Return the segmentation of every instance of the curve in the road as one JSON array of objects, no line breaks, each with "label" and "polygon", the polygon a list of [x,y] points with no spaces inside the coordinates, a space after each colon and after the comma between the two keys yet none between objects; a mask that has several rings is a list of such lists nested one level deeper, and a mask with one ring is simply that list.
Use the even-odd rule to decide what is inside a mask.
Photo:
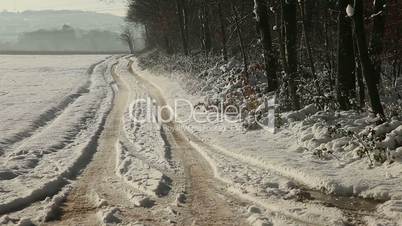
[{"label": "curve in the road", "polygon": [[[164,125],[164,130],[167,135],[167,139],[171,147],[173,159],[178,159],[183,165],[185,170],[186,184],[186,191],[189,195],[189,216],[185,221],[185,225],[245,225],[246,223],[240,214],[235,210],[236,207],[228,202],[242,202],[237,200],[220,190],[223,184],[214,177],[213,171],[209,163],[205,159],[191,144],[187,137],[181,132],[179,127],[172,122]],[[151,95],[156,101],[159,106],[162,107],[167,105],[166,101],[158,88],[142,77],[137,75],[131,70],[133,74],[148,90]],[[162,116],[165,120],[170,118],[169,111],[163,111]]]}]

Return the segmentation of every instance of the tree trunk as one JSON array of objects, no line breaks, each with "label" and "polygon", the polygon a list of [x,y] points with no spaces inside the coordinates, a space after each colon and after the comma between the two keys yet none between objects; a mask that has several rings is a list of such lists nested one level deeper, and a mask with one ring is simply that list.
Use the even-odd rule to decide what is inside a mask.
[{"label": "tree trunk", "polygon": [[358,83],[359,89],[359,105],[360,109],[363,109],[365,106],[365,87],[363,78],[362,74],[362,70],[360,62],[356,62],[356,75]]},{"label": "tree trunk", "polygon": [[278,34],[280,52],[280,56],[282,63],[282,68],[285,72],[287,67],[286,55],[286,51],[284,41],[284,31],[283,18],[282,7],[280,6],[279,8],[281,9],[277,10],[276,11],[276,29]]},{"label": "tree trunk", "polygon": [[302,21],[302,25],[305,41],[306,46],[307,50],[308,58],[312,74],[314,81],[315,86],[319,95],[321,95],[321,90],[319,85],[318,82],[315,68],[314,61],[312,53],[311,42],[308,30],[307,31],[307,26],[311,26],[311,20],[309,25],[308,25],[305,13],[305,4],[304,0],[300,0],[297,2],[299,2]]},{"label": "tree trunk", "polygon": [[337,97],[339,105],[341,110],[351,110],[351,99],[355,98],[356,94],[355,93],[356,86],[355,69],[354,46],[353,41],[352,24],[350,18],[346,18],[346,12],[345,10],[348,4],[349,0],[339,0],[338,27],[338,36],[337,59],[337,78],[336,82],[337,88]]},{"label": "tree trunk", "polygon": [[203,47],[206,54],[207,54],[210,52],[211,48],[211,42],[212,44],[211,37],[209,21],[209,7],[208,0],[203,0],[202,4],[201,17],[201,24],[202,28],[203,38],[202,43],[203,41]]},{"label": "tree trunk", "polygon": [[149,29],[147,24],[145,24],[145,48],[149,48],[153,46],[152,42],[153,43],[150,39],[149,30]]},{"label": "tree trunk", "polygon": [[240,23],[240,18],[239,13],[235,5],[233,3],[232,5],[232,9],[234,16],[236,28],[237,33],[240,45],[243,62],[244,71],[247,75],[248,71],[248,59],[245,46],[244,41],[242,34]]},{"label": "tree trunk", "polygon": [[303,19],[306,32],[310,34],[310,33],[314,31],[313,15],[315,10],[316,10],[316,3],[315,5],[316,0],[298,0],[299,4],[302,6],[301,10],[303,10]]},{"label": "tree trunk", "polygon": [[[326,9],[325,18],[323,18],[324,20],[324,31],[325,39],[324,43],[325,47],[325,53],[326,57],[327,65],[330,75],[331,78],[332,76],[333,68],[331,56],[332,55],[332,51],[329,40],[328,27],[329,26],[328,22],[329,12],[328,14],[328,9]],[[332,85],[332,79],[330,79],[331,83]]]},{"label": "tree trunk", "polygon": [[311,41],[309,35],[307,26],[311,26],[311,20],[310,23],[308,23],[306,18],[305,11],[305,4],[304,0],[299,0],[300,9],[300,13],[302,21],[302,27],[306,45],[310,66],[314,79],[316,79],[316,74],[314,62],[313,58],[312,53],[310,42]]},{"label": "tree trunk", "polygon": [[360,57],[358,51],[357,43],[355,34],[353,32],[353,47],[355,55],[355,76],[357,79],[359,93],[357,97],[358,97],[359,101],[359,105],[360,109],[363,109],[365,106],[365,86],[363,77],[362,73],[362,69],[360,61]]},{"label": "tree trunk", "polygon": [[392,65],[393,71],[392,69],[393,73],[392,71],[393,77],[393,84],[394,88],[397,88],[398,84],[398,78],[400,77],[401,69],[401,62],[398,61],[400,60],[394,59]]},{"label": "tree trunk", "polygon": [[363,0],[354,0],[354,28],[356,36],[357,48],[359,53],[362,69],[362,73],[365,79],[367,86],[372,110],[376,115],[380,115],[380,117],[385,118],[385,116],[382,104],[380,98],[377,85],[378,72],[375,69],[371,60],[369,56],[368,51],[366,36],[364,25],[364,18],[363,13],[364,5]]},{"label": "tree trunk", "polygon": [[397,75],[395,79],[395,87],[399,86],[398,85],[398,79],[401,75],[402,71],[402,66],[400,62],[398,65],[398,70]]},{"label": "tree trunk", "polygon": [[274,91],[278,89],[277,68],[277,61],[275,52],[272,45],[271,26],[269,20],[267,1],[263,0],[254,0],[254,4],[255,8],[257,26],[259,31],[264,54],[265,66],[265,72],[267,77],[268,87],[268,91]]},{"label": "tree trunk", "polygon": [[378,78],[377,79],[377,83],[379,83],[381,74],[381,55],[383,51],[383,41],[385,29],[385,18],[384,5],[386,4],[386,0],[375,0],[374,3],[374,10],[373,27],[370,44],[370,54],[372,57],[373,62],[375,70],[377,71]]},{"label": "tree trunk", "polygon": [[296,83],[297,77],[297,68],[298,66],[297,55],[297,5],[296,0],[281,0],[283,8],[283,14],[285,34],[285,41],[287,57],[287,63],[288,83],[289,91],[292,103],[293,110],[297,110],[300,109],[300,102],[299,98],[297,94],[297,87]]},{"label": "tree trunk", "polygon": [[189,54],[187,38],[186,39],[185,24],[185,17],[184,8],[184,4],[183,0],[176,0],[177,13],[178,15],[179,25],[181,37],[182,44],[184,56],[185,54],[186,56]]},{"label": "tree trunk", "polygon": [[135,51],[134,47],[134,44],[132,39],[131,38],[128,42],[131,55],[132,53],[133,55]]},{"label": "tree trunk", "polygon": [[[329,35],[328,26],[329,26],[327,18],[324,18],[325,22],[324,23],[324,31],[325,39],[324,43],[325,49],[325,54],[328,72],[328,79],[329,85],[331,92],[334,91],[334,81],[333,77],[334,73],[334,66],[332,62],[332,49],[330,45],[329,39]],[[326,14],[324,15],[328,16],[328,9],[326,9]]]},{"label": "tree trunk", "polygon": [[165,31],[164,36],[164,41],[165,45],[164,47],[167,54],[172,54],[173,52],[171,47],[170,40],[167,34],[166,33]]},{"label": "tree trunk", "polygon": [[221,0],[218,0],[217,5],[218,3],[218,13],[220,24],[221,39],[222,47],[222,56],[225,62],[226,61],[228,60],[227,45],[227,39],[225,25],[226,27],[225,19],[223,13]]}]

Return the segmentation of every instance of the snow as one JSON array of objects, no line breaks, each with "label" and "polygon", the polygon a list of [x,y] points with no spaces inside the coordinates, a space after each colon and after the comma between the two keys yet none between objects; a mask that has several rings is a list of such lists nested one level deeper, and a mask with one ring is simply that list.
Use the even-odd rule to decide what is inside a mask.
[{"label": "snow", "polygon": [[89,65],[100,57],[86,61],[71,62],[71,64],[79,64],[75,67],[69,68],[58,67],[52,68],[52,65],[64,64],[65,58],[54,58],[44,59],[40,57],[34,57],[29,58],[21,57],[20,64],[15,65],[18,59],[6,55],[3,62],[1,63],[2,73],[0,80],[0,90],[7,94],[0,96],[3,106],[0,112],[1,119],[0,128],[1,133],[7,136],[2,136],[0,144],[3,151],[5,150],[5,146],[19,141],[33,133],[33,131],[55,117],[59,110],[71,103],[75,98],[74,94],[85,88],[87,84],[82,82],[87,80],[84,73]]},{"label": "snow", "polygon": [[[164,196],[170,191],[169,178],[165,176],[164,172],[171,170],[168,160],[169,150],[162,136],[163,130],[158,118],[153,101],[147,91],[136,82],[133,81],[133,75],[129,73],[127,65],[129,61],[122,58],[116,68],[117,74],[129,84],[131,92],[130,102],[125,112],[123,119],[123,133],[120,137],[120,144],[118,144],[117,174],[128,184],[143,194],[153,198]],[[134,202],[139,206],[148,205],[149,201],[142,195],[133,197]]]},{"label": "snow", "polygon": [[130,156],[129,151],[120,146],[119,149],[120,150],[118,162],[119,162],[118,174],[129,184],[133,187],[142,192],[152,197],[157,197],[165,195],[170,190],[167,179],[162,172],[158,170],[153,168],[146,162],[136,158]]},{"label": "snow", "polygon": [[264,218],[259,214],[252,214],[247,220],[250,225],[253,226],[271,226],[273,225],[272,222],[269,221],[269,219]]},{"label": "snow", "polygon": [[354,9],[349,3],[346,9],[346,12],[347,16],[352,17],[354,16]]},{"label": "snow", "polygon": [[291,122],[294,121],[300,121],[317,112],[318,111],[314,104],[310,104],[312,105],[305,106],[303,109],[296,111],[283,114],[283,117],[286,119]]},{"label": "snow", "polygon": [[[366,114],[360,114],[352,112],[337,112],[331,113],[318,111],[314,106],[310,105],[299,111],[281,115],[286,125],[276,133],[265,130],[246,131],[239,121],[229,123],[225,121],[214,120],[200,123],[195,120],[181,122],[181,127],[190,134],[192,143],[210,163],[215,172],[215,176],[230,185],[232,191],[246,199],[252,200],[273,212],[278,211],[292,218],[307,222],[312,219],[316,222],[331,222],[338,225],[343,219],[342,214],[336,209],[319,206],[295,207],[303,209],[303,214],[284,208],[298,203],[293,201],[303,194],[299,190],[286,187],[294,181],[304,186],[329,193],[345,196],[358,196],[365,198],[384,200],[402,200],[402,171],[401,162],[386,163],[370,167],[368,159],[356,156],[356,149],[360,146],[349,137],[331,137],[328,128],[328,123],[341,124],[343,128],[349,129],[358,133],[373,127],[371,118]],[[136,59],[134,59],[133,70],[159,88],[166,98],[169,105],[174,106],[174,100],[178,98],[185,99],[196,105],[204,100],[207,92],[215,87],[219,87],[219,81],[215,81],[213,86],[208,80],[197,82],[206,88],[198,89],[195,81],[186,75],[158,70],[151,71],[139,68]],[[400,146],[400,121],[394,120],[388,124],[384,124],[375,128],[376,133],[388,137],[380,143],[391,150],[398,157],[401,149],[394,149]],[[328,154],[327,158],[317,158],[313,152],[319,148],[325,147],[335,154]],[[189,107],[179,107],[175,113],[178,118],[186,118],[189,114]],[[394,214],[401,214],[399,208],[392,208]]]},{"label": "snow", "polygon": [[98,214],[99,220],[100,218],[101,225],[109,226],[110,225],[116,225],[122,221],[119,218],[120,209],[116,207],[115,207],[99,211]]},{"label": "snow", "polygon": [[177,195],[176,199],[176,203],[179,204],[184,204],[186,202],[186,198],[185,194],[181,193]]},{"label": "snow", "polygon": [[[67,183],[68,178],[80,170],[79,166],[83,164],[94,150],[94,144],[107,114],[111,107],[113,95],[111,87],[111,76],[106,73],[107,63],[96,66],[92,74],[86,74],[89,66],[104,59],[104,56],[4,56],[1,65],[3,73],[1,78],[0,89],[6,91],[7,95],[0,96],[4,108],[0,109],[0,131],[2,135],[0,145],[0,164],[1,172],[0,188],[3,192],[0,198],[0,212],[4,213],[40,200],[56,193]],[[49,206],[49,212],[54,208]],[[54,203],[60,202],[54,199]]]},{"label": "snow", "polygon": [[[235,194],[248,200],[255,202],[276,213],[280,212],[285,215],[284,219],[279,220],[277,216],[271,216],[271,218],[283,222],[294,222],[290,219],[298,219],[302,222],[322,222],[335,221],[342,219],[342,215],[338,210],[331,208],[323,208],[316,206],[305,205],[297,202],[292,198],[288,200],[282,200],[281,197],[290,193],[292,189],[285,185],[291,184],[289,180],[276,172],[261,166],[262,165],[255,166],[246,161],[244,156],[233,153],[226,148],[223,152],[221,148],[213,146],[206,146],[202,141],[208,139],[208,144],[211,135],[218,139],[223,139],[222,135],[232,131],[239,132],[239,136],[229,142],[235,142],[234,146],[242,146],[239,142],[233,140],[238,139],[245,140],[240,137],[245,135],[240,124],[234,125],[230,124],[222,125],[216,122],[212,124],[204,123],[198,124],[192,121],[187,124],[182,124],[184,130],[188,130],[197,135],[197,137],[193,137],[188,134],[192,146],[199,151],[202,155],[210,164],[213,169],[217,178],[231,187],[229,189]],[[164,95],[171,98],[167,99],[168,103],[174,105],[174,97],[188,98],[194,103],[198,103],[201,97],[192,96],[188,96],[180,86],[175,82],[166,77],[152,75],[149,71],[143,71],[133,65],[134,71],[154,84],[158,86]],[[187,112],[181,112],[179,107],[178,112],[174,112],[179,116],[185,116]],[[209,136],[201,136],[201,134]],[[298,209],[301,211],[294,211]]]},{"label": "snow", "polygon": [[[128,104],[121,122],[122,129],[115,145],[117,152],[115,174],[127,185],[134,190],[126,193],[133,206],[152,209],[160,199],[171,192],[172,182],[168,176],[178,172],[166,136],[166,127],[149,90],[141,84],[140,80],[146,80],[156,87],[175,111],[176,127],[189,140],[189,144],[209,163],[217,180],[225,185],[227,191],[240,198],[253,204],[244,210],[251,225],[343,225],[347,217],[340,209],[324,205],[310,193],[312,189],[342,196],[356,196],[384,201],[370,217],[366,217],[367,224],[390,222],[402,222],[402,138],[402,120],[395,118],[383,124],[373,126],[374,119],[365,113],[320,111],[312,104],[298,111],[285,113],[279,116],[283,126],[278,129],[260,127],[254,131],[245,129],[244,122],[235,114],[223,115],[221,111],[208,111],[209,103],[239,104],[254,105],[246,115],[251,118],[255,114],[265,115],[275,103],[275,99],[268,96],[256,97],[257,101],[236,99],[236,93],[240,93],[235,80],[230,85],[219,76],[222,71],[232,74],[235,67],[233,62],[209,70],[195,79],[183,74],[162,72],[157,76],[155,72],[140,69],[136,57],[132,66],[128,57],[113,57],[93,66],[93,73],[87,73],[87,67],[104,59],[100,56],[5,57],[0,64],[4,70],[0,82],[0,100],[5,107],[0,110],[0,189],[0,213],[7,213],[34,203],[41,206],[36,212],[17,217],[5,215],[0,218],[0,223],[16,225],[51,219],[72,188],[70,178],[76,176],[96,150],[97,142],[108,114],[117,88],[110,72],[114,70],[129,90]],[[375,146],[388,151],[393,160],[369,166],[369,158],[358,156],[363,147],[359,141],[350,136],[334,133],[328,125],[338,125],[341,129],[352,131],[355,136],[379,139]],[[98,221],[104,225],[118,225],[121,221],[121,209],[112,206],[97,193],[89,194],[97,210]],[[175,189],[170,205],[185,205],[187,197]],[[187,100],[194,106],[176,103],[177,99]],[[177,215],[169,205],[164,210],[170,215]],[[131,65],[138,76],[132,75],[126,68]],[[22,64],[15,66],[16,60]]]},{"label": "snow", "polygon": [[392,219],[395,219],[395,221],[402,222],[402,201],[400,200],[390,200],[383,204],[379,207],[379,211],[386,216]]},{"label": "snow", "polygon": [[34,225],[30,219],[26,218],[22,218],[18,223],[17,226],[32,226]]},{"label": "snow", "polygon": [[47,221],[55,218],[57,214],[58,209],[60,206],[65,200],[67,196],[72,189],[72,185],[68,185],[64,187],[61,192],[60,192],[56,195],[52,197],[50,202],[46,203],[45,207],[43,209],[42,213],[41,213],[39,218],[43,218],[42,219],[38,219],[43,222],[47,222]]}]

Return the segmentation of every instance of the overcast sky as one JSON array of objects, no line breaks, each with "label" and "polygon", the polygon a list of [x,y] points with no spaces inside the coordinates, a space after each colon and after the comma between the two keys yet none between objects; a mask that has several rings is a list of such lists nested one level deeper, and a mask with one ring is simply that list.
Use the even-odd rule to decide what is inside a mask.
[{"label": "overcast sky", "polygon": [[102,13],[110,13],[115,15],[124,16],[126,13],[126,0],[0,0],[0,11],[6,10],[9,11],[14,11],[37,10],[48,10],[46,9],[61,10],[63,9],[68,10],[75,10],[94,11]]}]

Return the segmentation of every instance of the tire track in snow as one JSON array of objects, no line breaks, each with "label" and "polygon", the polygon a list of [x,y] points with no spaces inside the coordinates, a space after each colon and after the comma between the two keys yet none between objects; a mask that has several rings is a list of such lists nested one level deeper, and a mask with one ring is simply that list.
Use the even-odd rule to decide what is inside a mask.
[{"label": "tire track in snow", "polygon": [[[148,210],[135,208],[132,198],[139,192],[129,185],[116,174],[117,160],[119,144],[122,134],[122,122],[124,113],[128,104],[130,93],[127,83],[115,72],[116,63],[112,68],[112,75],[117,85],[118,89],[112,110],[108,117],[103,131],[96,147],[97,151],[92,160],[80,177],[78,177],[71,191],[60,209],[60,213],[57,220],[45,225],[60,225],[64,226],[69,225],[102,225],[99,214],[104,212],[105,208],[117,208],[124,222],[133,222],[137,220],[149,222],[153,225],[160,225],[158,217]],[[96,202],[92,196],[105,200],[105,204],[101,206]]]},{"label": "tire track in snow", "polygon": [[0,151],[1,149],[0,156],[7,153],[8,155],[8,150],[15,150],[17,146],[23,145],[24,141],[30,138],[36,134],[44,130],[56,120],[62,113],[82,95],[89,92],[89,88],[91,85],[91,78],[93,75],[95,68],[101,65],[105,62],[104,60],[90,66],[90,67],[87,71],[88,79],[83,85],[67,96],[63,100],[40,115],[31,124],[31,126],[24,131],[19,132],[10,136],[0,138]]},{"label": "tire track in snow", "polygon": [[102,131],[103,131],[106,121],[107,116],[111,109],[110,109],[101,116],[101,121],[96,130],[94,134],[90,137],[88,142],[84,146],[80,156],[75,160],[75,162],[59,175],[51,180],[41,185],[26,196],[17,198],[10,202],[0,204],[0,215],[6,214],[19,211],[29,206],[33,203],[41,201],[48,197],[52,197],[58,193],[68,184],[79,175],[81,171],[91,160],[93,155],[96,151],[97,143]]},{"label": "tire track in snow", "polygon": [[[295,183],[301,189],[310,193],[316,202],[309,203],[308,201],[300,205],[311,204],[319,209],[328,209],[330,214],[332,208],[333,210],[339,211],[344,215],[337,218],[347,225],[352,224],[365,224],[363,217],[368,216],[378,215],[375,211],[376,206],[378,203],[354,197],[341,197],[325,194],[319,191],[312,190],[302,185]],[[280,177],[282,177],[292,181],[292,178],[282,175],[280,171],[272,166],[262,163],[250,157],[238,155],[222,148],[211,145],[206,143],[199,138],[188,131],[184,130],[185,135],[193,146],[209,163],[211,168],[213,168],[215,177],[222,182],[229,184],[233,182],[221,176],[215,160],[210,154],[217,152],[226,158],[241,162],[241,164],[246,165],[250,164],[251,167],[259,168],[262,170],[268,170]],[[297,222],[303,224],[317,224],[314,219],[307,219],[303,217],[296,216],[290,212],[281,214],[279,202],[272,204],[270,200],[266,200],[262,197],[254,197],[250,195],[242,193],[234,188],[229,191],[241,197],[245,200],[255,203],[264,208],[278,213],[293,219]],[[160,97],[163,98],[160,89],[145,78],[141,76],[139,77],[152,85]],[[330,222],[324,220],[320,224],[325,225]],[[135,74],[135,70],[132,66],[131,71]]]},{"label": "tire track in snow", "polygon": [[[163,126],[165,135],[168,141],[171,146],[172,156],[184,166],[185,174],[186,192],[189,197],[188,206],[189,204],[189,210],[183,214],[188,215],[183,221],[183,225],[247,225],[243,216],[238,213],[238,205],[234,205],[234,202],[238,202],[241,206],[241,201],[235,199],[224,192],[220,191],[223,185],[218,181],[214,177],[213,171],[207,161],[197,152],[184,135],[180,132],[178,127],[173,123],[168,123]],[[136,74],[131,70],[133,74],[148,90],[151,95],[156,101],[160,108],[167,105],[165,100],[158,89],[151,83],[144,78]],[[165,111],[161,113],[163,119],[170,119],[169,113]]]}]

